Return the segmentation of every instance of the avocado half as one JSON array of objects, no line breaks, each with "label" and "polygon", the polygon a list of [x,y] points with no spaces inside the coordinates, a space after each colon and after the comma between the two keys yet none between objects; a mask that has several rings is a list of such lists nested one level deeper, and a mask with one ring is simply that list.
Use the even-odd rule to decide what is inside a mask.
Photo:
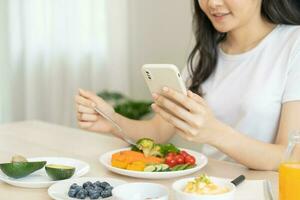
[{"label": "avocado half", "polygon": [[18,178],[22,178],[27,176],[32,173],[42,168],[46,165],[46,161],[39,161],[35,162],[20,162],[4,163],[0,164],[0,168],[4,174],[5,174],[10,177],[18,179]]},{"label": "avocado half", "polygon": [[75,172],[75,167],[71,166],[61,165],[59,165],[50,164],[45,166],[45,169],[48,175],[48,176],[54,180],[62,180],[67,179],[73,176]]}]

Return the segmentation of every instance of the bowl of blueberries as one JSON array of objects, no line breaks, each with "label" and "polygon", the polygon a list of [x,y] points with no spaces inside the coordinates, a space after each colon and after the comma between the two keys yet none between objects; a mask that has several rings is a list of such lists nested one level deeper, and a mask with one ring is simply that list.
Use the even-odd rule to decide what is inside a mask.
[{"label": "bowl of blueberries", "polygon": [[48,190],[48,193],[50,197],[56,200],[64,200],[69,199],[73,200],[80,199],[108,199],[106,200],[112,199],[112,190],[116,187],[120,185],[125,184],[126,182],[118,179],[108,178],[97,178],[81,177],[83,178],[72,179],[64,181],[61,181],[52,185]]}]

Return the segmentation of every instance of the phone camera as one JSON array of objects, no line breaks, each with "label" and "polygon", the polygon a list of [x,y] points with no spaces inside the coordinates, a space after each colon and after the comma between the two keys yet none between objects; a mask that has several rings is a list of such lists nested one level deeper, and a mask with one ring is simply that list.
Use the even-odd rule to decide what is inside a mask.
[{"label": "phone camera", "polygon": [[146,71],[146,74],[149,80],[151,80],[152,79],[150,74],[149,71]]}]

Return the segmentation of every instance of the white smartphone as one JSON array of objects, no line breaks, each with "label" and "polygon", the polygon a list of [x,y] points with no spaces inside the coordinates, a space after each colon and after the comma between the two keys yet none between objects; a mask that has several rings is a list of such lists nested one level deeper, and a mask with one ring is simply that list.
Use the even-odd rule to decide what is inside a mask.
[{"label": "white smartphone", "polygon": [[182,93],[182,94],[187,95],[187,90],[184,82],[177,67],[175,65],[169,64],[147,64],[142,66],[142,72],[149,89],[151,93],[156,93],[160,94],[162,90],[162,88],[166,86],[167,87]]}]

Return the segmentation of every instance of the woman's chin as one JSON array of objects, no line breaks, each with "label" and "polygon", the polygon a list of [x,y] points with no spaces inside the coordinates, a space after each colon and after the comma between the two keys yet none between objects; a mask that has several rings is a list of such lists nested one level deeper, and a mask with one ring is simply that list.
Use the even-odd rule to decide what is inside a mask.
[{"label": "woman's chin", "polygon": [[226,33],[231,31],[233,29],[226,26],[215,26],[214,24],[214,28],[219,32],[222,33]]}]

